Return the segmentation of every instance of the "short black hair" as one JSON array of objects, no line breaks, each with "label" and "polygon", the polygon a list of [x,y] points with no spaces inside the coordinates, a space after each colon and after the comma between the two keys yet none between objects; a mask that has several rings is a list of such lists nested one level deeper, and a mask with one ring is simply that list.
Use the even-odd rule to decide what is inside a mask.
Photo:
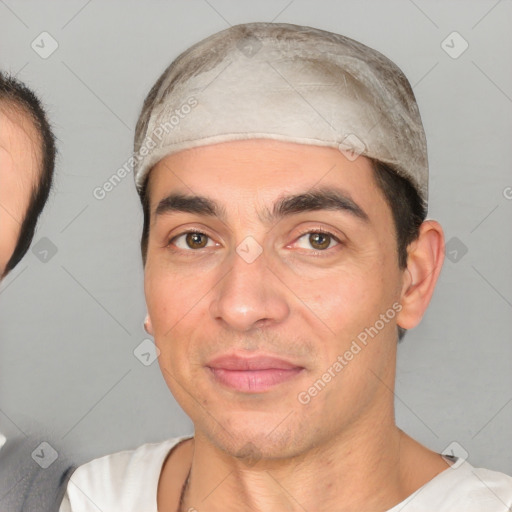
[{"label": "short black hair", "polygon": [[[427,208],[416,189],[409,180],[399,175],[392,167],[378,160],[371,159],[374,177],[377,185],[384,195],[393,215],[398,256],[398,267],[403,270],[407,267],[408,254],[407,249],[410,244],[419,237],[419,229],[427,215]],[[149,196],[147,192],[149,180],[149,173],[139,193],[143,211],[143,229],[141,239],[141,248],[143,263],[146,264],[147,249],[149,236],[150,220]],[[398,336],[399,342],[404,337],[406,330],[398,326]]]},{"label": "short black hair", "polygon": [[[401,270],[407,268],[408,253],[407,248],[419,235],[419,230],[428,213],[426,204],[419,195],[417,190],[409,180],[399,175],[393,168],[382,162],[376,160],[372,160],[375,181],[384,195],[393,215],[398,256],[398,265]],[[398,341],[402,340],[407,330],[398,325]]]},{"label": "short black hair", "polygon": [[7,275],[19,262],[28,250],[33,238],[38,219],[48,198],[52,185],[55,165],[56,153],[55,137],[45,111],[40,101],[33,91],[15,77],[4,74],[0,70],[0,106],[10,110],[22,116],[26,116],[32,121],[40,136],[41,152],[41,170],[38,180],[31,191],[29,203],[26,214],[22,221],[18,239],[14,250],[1,277]]},{"label": "short black hair", "polygon": [[426,218],[427,214],[427,208],[416,189],[409,180],[399,175],[393,168],[382,162],[375,160],[371,160],[374,172],[374,177],[378,186],[383,193],[390,208],[393,216],[395,229],[395,234],[398,252],[398,262],[399,268],[403,270],[407,267],[407,246],[419,237],[419,228]]}]

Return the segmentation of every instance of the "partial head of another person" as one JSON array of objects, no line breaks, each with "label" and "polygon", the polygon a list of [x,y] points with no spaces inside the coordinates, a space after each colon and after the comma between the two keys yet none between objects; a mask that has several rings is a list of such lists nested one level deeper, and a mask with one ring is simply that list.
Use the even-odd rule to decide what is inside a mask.
[{"label": "partial head of another person", "polygon": [[42,104],[35,93],[19,80],[0,72],[0,261],[0,278],[5,277],[19,262],[28,250],[33,238],[38,219],[49,196],[53,179],[56,154],[55,137]]}]

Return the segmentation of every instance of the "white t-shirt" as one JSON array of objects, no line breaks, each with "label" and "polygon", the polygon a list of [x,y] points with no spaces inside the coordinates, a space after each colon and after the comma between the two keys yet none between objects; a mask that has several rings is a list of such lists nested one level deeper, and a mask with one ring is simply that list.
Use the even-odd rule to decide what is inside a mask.
[{"label": "white t-shirt", "polygon": [[[164,461],[172,448],[182,441],[193,436],[184,436],[159,443],[145,444],[134,450],[120,452],[99,458],[79,467],[72,476],[68,484],[59,512],[153,512],[157,512],[157,486]],[[439,474],[400,503],[387,512],[510,512],[512,505],[512,478],[502,473],[474,467],[466,461],[459,465],[460,461]]]}]

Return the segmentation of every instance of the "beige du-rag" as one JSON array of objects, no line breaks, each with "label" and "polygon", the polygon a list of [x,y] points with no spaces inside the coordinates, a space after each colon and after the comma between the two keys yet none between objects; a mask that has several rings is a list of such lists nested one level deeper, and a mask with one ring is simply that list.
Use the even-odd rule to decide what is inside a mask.
[{"label": "beige du-rag", "polygon": [[428,197],[428,166],[426,140],[418,107],[411,86],[400,68],[381,53],[345,36],[309,27],[278,23],[249,23],[235,26],[212,35],[192,46],[177,57],[162,74],[146,97],[136,128],[134,150],[134,174],[138,191],[143,188],[149,170],[165,156],[189,148],[228,141],[255,138],[263,138],[338,148],[355,157],[360,154],[385,163],[414,185],[425,205]]}]

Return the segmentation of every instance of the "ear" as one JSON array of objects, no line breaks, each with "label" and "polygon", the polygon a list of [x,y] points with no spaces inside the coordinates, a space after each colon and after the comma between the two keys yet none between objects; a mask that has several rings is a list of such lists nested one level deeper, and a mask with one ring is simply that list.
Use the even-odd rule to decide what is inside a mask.
[{"label": "ear", "polygon": [[418,238],[408,246],[407,268],[404,272],[404,277],[401,295],[401,302],[402,308],[397,317],[397,324],[404,329],[411,329],[420,323],[430,301],[443,264],[445,251],[443,230],[438,222],[431,220],[425,220],[420,227]]},{"label": "ear", "polygon": [[152,323],[149,314],[147,314],[144,321],[144,329],[146,332],[146,333],[152,335],[150,336],[154,336],[154,333]]}]

